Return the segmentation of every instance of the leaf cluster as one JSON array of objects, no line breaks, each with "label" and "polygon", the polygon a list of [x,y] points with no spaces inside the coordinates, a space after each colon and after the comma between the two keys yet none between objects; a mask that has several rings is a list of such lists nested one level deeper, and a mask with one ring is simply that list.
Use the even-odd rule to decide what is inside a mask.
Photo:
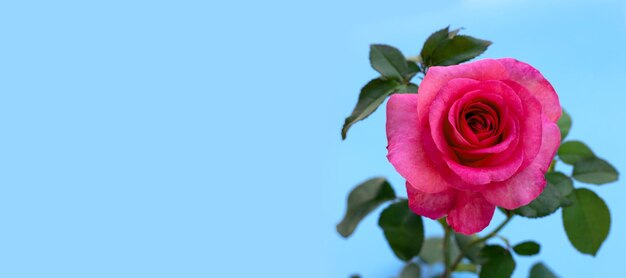
[{"label": "leaf cluster", "polygon": [[572,126],[572,117],[565,111],[557,124],[561,131],[561,137],[564,141],[559,148],[553,164],[560,162],[571,166],[572,170],[570,175],[553,170],[546,174],[547,185],[540,196],[528,205],[517,209],[513,212],[523,217],[534,218],[545,217],[562,208],[562,220],[568,239],[577,250],[585,254],[596,255],[602,244],[607,238],[610,228],[611,219],[608,207],[600,197],[590,189],[580,188],[575,188],[575,181],[595,185],[602,185],[616,181],[619,175],[618,171],[608,162],[596,156],[589,146],[580,141],[573,140],[569,141],[565,140]]},{"label": "leaf cluster", "polygon": [[389,96],[396,93],[404,93],[417,94],[419,86],[411,81],[416,76],[425,74],[428,67],[453,65],[470,60],[480,55],[487,49],[491,42],[464,35],[458,35],[459,29],[451,31],[447,27],[432,34],[425,42],[419,56],[411,58],[405,57],[400,50],[391,46],[382,44],[374,44],[370,46],[369,58],[372,68],[377,71],[380,75],[370,81],[361,89],[357,103],[351,114],[346,118],[341,131],[342,139],[346,139],[347,133],[353,124],[366,118],[374,112],[384,101]]}]

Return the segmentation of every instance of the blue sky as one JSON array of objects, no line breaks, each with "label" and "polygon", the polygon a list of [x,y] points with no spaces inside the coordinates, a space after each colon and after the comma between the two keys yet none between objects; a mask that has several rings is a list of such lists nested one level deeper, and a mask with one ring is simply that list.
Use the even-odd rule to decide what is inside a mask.
[{"label": "blue sky", "polygon": [[[0,277],[345,277],[357,271],[367,277],[391,277],[402,267],[385,244],[375,216],[365,220],[350,240],[342,240],[333,229],[343,214],[347,192],[362,180],[379,175],[388,177],[398,192],[402,192],[402,180],[385,159],[384,114],[380,111],[353,127],[346,141],[340,141],[340,126],[353,107],[360,87],[376,75],[367,62],[368,44],[381,42],[399,47],[407,56],[417,54],[425,37],[442,26],[463,27],[464,33],[495,42],[483,57],[514,57],[536,66],[551,81],[575,122],[570,138],[586,141],[598,155],[612,162],[622,173],[626,168],[623,120],[626,116],[623,82],[626,77],[626,6],[619,1],[498,1],[492,0],[438,1],[393,0],[389,1],[234,1],[17,1],[0,3],[0,122],[2,126],[0,148]],[[541,259],[563,277],[613,277],[619,272],[626,228],[622,215],[626,212],[624,181],[596,188],[614,214],[611,234],[596,258],[580,255],[568,244],[558,214],[537,221],[517,220],[503,232],[514,242],[533,238],[543,244],[541,257],[519,259],[515,277],[526,277],[529,265]],[[435,223],[427,222],[428,236],[441,233]]]}]

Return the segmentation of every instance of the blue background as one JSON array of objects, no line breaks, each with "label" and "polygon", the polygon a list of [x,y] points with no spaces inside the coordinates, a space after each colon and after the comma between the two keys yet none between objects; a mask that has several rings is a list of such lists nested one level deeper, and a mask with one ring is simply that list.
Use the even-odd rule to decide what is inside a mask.
[{"label": "blue background", "polygon": [[[385,244],[375,216],[367,218],[349,241],[341,239],[333,228],[344,212],[346,195],[354,185],[374,175],[388,176],[398,192],[403,192],[402,181],[386,160],[384,114],[380,111],[353,127],[346,141],[340,141],[340,126],[355,104],[359,88],[377,74],[369,68],[367,57],[369,43],[387,43],[398,47],[407,55],[416,55],[427,35],[447,25],[465,28],[464,33],[495,41],[484,57],[515,57],[539,68],[559,92],[563,106],[574,116],[574,126],[569,138],[585,140],[597,153],[626,173],[625,89],[626,71],[626,5],[619,1],[526,1],[480,0],[431,1],[404,0],[318,1],[2,1],[0,14],[0,277],[345,277],[357,271],[367,277],[391,277],[402,267]],[[504,232],[514,243],[532,238],[543,244],[541,257],[520,258],[514,277],[526,277],[530,264],[542,260],[563,277],[617,277],[623,273],[623,252],[626,248],[626,189],[623,181],[596,189],[612,209],[613,221],[610,235],[596,258],[579,254],[567,241],[558,214],[536,221],[517,219]],[[427,221],[427,235],[441,234],[435,222]],[[503,219],[498,213],[493,224]]]}]

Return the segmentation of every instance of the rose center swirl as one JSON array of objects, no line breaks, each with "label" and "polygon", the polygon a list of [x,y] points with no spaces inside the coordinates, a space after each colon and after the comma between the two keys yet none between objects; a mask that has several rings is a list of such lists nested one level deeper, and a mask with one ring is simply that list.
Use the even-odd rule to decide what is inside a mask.
[{"label": "rose center swirl", "polygon": [[479,141],[497,134],[500,123],[500,113],[487,103],[480,102],[476,102],[465,107],[461,118],[466,122],[472,133],[473,133],[478,137]]}]

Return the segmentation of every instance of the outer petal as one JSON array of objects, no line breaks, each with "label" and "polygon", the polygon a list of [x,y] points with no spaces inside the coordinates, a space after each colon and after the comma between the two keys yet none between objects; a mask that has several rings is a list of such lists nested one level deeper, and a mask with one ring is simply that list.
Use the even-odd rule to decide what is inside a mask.
[{"label": "outer petal", "polygon": [[395,94],[390,97],[387,106],[387,124],[386,124],[388,143],[388,153],[387,158],[399,173],[403,177],[417,189],[426,193],[436,193],[444,191],[450,187],[432,162],[425,153],[422,141],[421,127],[418,121],[417,108],[417,95],[413,94]]},{"label": "outer petal", "polygon": [[544,117],[543,122],[543,133],[541,149],[533,162],[525,169],[510,179],[504,182],[492,185],[487,189],[481,192],[484,198],[492,204],[508,209],[514,209],[526,205],[535,199],[543,190],[546,184],[545,173],[549,167],[559,146],[561,138],[559,129],[557,125],[549,119]]},{"label": "outer petal", "polygon": [[537,69],[523,62],[510,58],[506,58],[497,60],[505,67],[509,74],[509,80],[515,81],[523,86],[534,95],[534,96],[541,104],[544,112],[551,121],[555,122],[560,118],[562,111],[557,94],[552,86]]},{"label": "outer petal", "polygon": [[422,192],[416,189],[407,181],[406,185],[410,209],[417,214],[436,220],[444,216],[453,208],[456,194],[456,190],[452,189],[432,194]]},{"label": "outer petal", "polygon": [[495,206],[486,201],[480,194],[467,192],[459,191],[456,197],[454,208],[449,213],[447,219],[447,223],[457,232],[468,235],[478,233],[488,226],[493,216],[495,210]]},{"label": "outer petal", "polygon": [[440,89],[449,81],[456,78],[466,78],[478,80],[506,80],[509,74],[504,66],[496,60],[492,59],[484,59],[475,62],[453,66],[441,67],[430,67],[419,87],[419,105],[418,110],[420,121],[422,121],[428,117],[431,104],[438,94]]}]

